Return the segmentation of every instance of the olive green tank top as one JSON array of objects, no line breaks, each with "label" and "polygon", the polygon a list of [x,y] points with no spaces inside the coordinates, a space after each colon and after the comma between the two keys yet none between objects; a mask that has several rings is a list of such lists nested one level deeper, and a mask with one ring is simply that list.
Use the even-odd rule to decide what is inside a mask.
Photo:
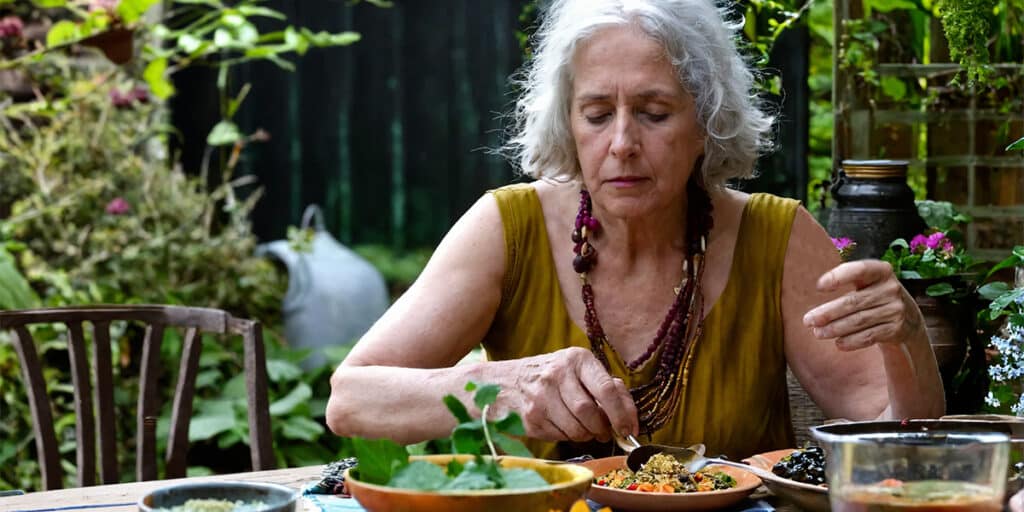
[{"label": "olive green tank top", "polygon": [[[646,442],[679,445],[705,443],[709,455],[725,454],[734,459],[795,445],[789,412],[780,300],[783,264],[797,201],[766,194],[753,194],[745,206],[727,285],[706,316],[702,335],[696,340],[686,363],[681,399],[673,417]],[[499,206],[505,234],[507,266],[499,309],[483,343],[489,360],[506,360],[547,353],[572,346],[591,348],[584,330],[573,322],[565,307],[550,248],[541,205],[534,189],[529,184],[517,184],[490,191]],[[612,444],[526,441],[534,456],[563,459],[585,453],[598,457],[613,453]],[[605,346],[611,374],[623,379],[629,388],[653,377],[657,364],[647,364],[631,374],[616,352]],[[581,293],[577,290],[567,290],[566,297]]]}]

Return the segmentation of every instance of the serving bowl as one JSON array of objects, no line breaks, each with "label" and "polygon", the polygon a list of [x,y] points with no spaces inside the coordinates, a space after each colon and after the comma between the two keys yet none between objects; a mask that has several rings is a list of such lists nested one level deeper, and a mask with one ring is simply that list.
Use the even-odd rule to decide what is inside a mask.
[{"label": "serving bowl", "polygon": [[[738,503],[754,492],[761,483],[760,479],[751,473],[738,468],[710,464],[709,469],[726,473],[736,479],[737,485],[731,489],[685,493],[660,493],[633,491],[593,485],[587,493],[587,498],[602,505],[609,506],[616,510],[645,511],[680,511],[693,512],[720,509]],[[626,468],[626,456],[614,456],[584,462],[579,464],[589,469],[596,475],[601,475],[613,470]]]},{"label": "serving bowl", "polygon": [[[536,471],[548,482],[548,486],[529,489],[505,489],[442,491],[423,491],[390,487],[362,482],[357,478],[358,472],[353,473],[352,469],[346,470],[345,479],[347,490],[368,512],[430,512],[435,511],[458,512],[470,512],[495,510],[566,511],[578,500],[583,497],[590,486],[594,476],[590,470],[582,466],[521,457],[504,456],[499,459],[501,467],[532,469]],[[410,461],[423,460],[444,467],[453,459],[465,463],[473,459],[473,455],[430,455],[410,457]]]},{"label": "serving bowl", "polygon": [[301,494],[298,490],[276,484],[252,482],[228,481],[199,482],[175,484],[152,491],[141,498],[138,503],[138,509],[142,512],[153,512],[161,509],[184,505],[188,500],[201,499],[223,500],[246,503],[261,502],[261,507],[249,509],[253,512],[293,512],[297,510],[297,504]]}]

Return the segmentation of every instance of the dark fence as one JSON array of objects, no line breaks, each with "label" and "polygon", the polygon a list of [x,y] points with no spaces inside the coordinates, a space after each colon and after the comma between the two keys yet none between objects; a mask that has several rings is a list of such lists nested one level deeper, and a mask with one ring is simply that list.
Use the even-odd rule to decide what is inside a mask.
[{"label": "dark fence", "polygon": [[[289,225],[298,224],[305,204],[318,203],[324,207],[329,228],[345,243],[383,243],[399,248],[435,245],[448,228],[485,190],[516,180],[508,163],[484,150],[501,145],[502,114],[508,112],[513,98],[508,78],[522,63],[522,51],[515,32],[526,29],[519,17],[527,0],[399,0],[388,9],[336,0],[273,0],[267,4],[286,13],[293,23],[316,30],[356,30],[364,38],[351,47],[312,51],[297,61],[297,71],[288,74],[266,63],[243,67],[237,75],[238,83],[252,82],[253,88],[238,119],[244,130],[267,129],[273,140],[247,148],[240,166],[242,173],[255,175],[266,192],[252,218],[258,234],[264,239],[281,238]],[[211,74],[194,71],[178,78],[180,94],[175,103],[175,121],[186,137],[184,160],[187,168],[198,169],[202,137],[217,119]],[[748,190],[767,190],[801,198],[806,184],[806,95],[798,95],[803,104],[786,116],[786,132],[794,140],[759,181],[744,186]],[[783,83],[804,86],[806,71],[794,81],[786,76]]]}]

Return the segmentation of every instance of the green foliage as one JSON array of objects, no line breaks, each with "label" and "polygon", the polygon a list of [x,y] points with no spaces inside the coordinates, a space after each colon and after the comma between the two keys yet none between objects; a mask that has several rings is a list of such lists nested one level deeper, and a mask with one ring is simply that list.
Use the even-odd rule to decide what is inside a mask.
[{"label": "green foliage", "polygon": [[998,3],[998,0],[943,0],[939,4],[942,25],[949,47],[951,58],[964,68],[969,86],[973,86],[977,82],[986,83],[992,71],[989,67],[990,55],[988,47],[992,24],[993,13]]},{"label": "green foliage", "polygon": [[970,222],[973,220],[970,216],[960,212],[948,201],[921,200],[916,202],[917,211],[927,225],[941,231],[949,231],[960,225]]},{"label": "green foliage", "polygon": [[1005,151],[1024,150],[1024,136],[1008,146]]},{"label": "green foliage", "polygon": [[379,245],[360,245],[352,248],[356,253],[370,262],[381,273],[389,287],[393,298],[398,296],[411,285],[423,270],[432,253],[432,249],[420,249],[397,251],[387,246]]},{"label": "green foliage", "polygon": [[236,191],[245,181],[225,181],[211,191],[201,179],[167,169],[158,154],[163,121],[150,105],[139,105],[134,109],[114,108],[109,97],[127,86],[130,81],[116,73],[106,83],[96,84],[68,67],[71,90],[81,91],[74,96],[19,105],[3,111],[6,129],[0,132],[0,173],[20,174],[30,186],[11,207],[11,216],[0,224],[3,234],[24,244],[17,256],[29,279],[52,301],[67,304],[134,301],[160,303],[200,304],[227,309],[243,316],[274,322],[286,283],[269,262],[252,256],[256,243],[247,218],[259,194],[240,200]]},{"label": "green foliage", "polygon": [[[954,242],[950,232],[937,230],[929,233],[917,235],[910,243],[901,238],[894,240],[881,258],[892,266],[895,273],[902,279],[924,279],[948,277],[966,272],[976,264],[963,248],[960,241]],[[928,290],[930,295],[944,295],[953,292],[952,286],[937,286]]]},{"label": "green foliage", "polygon": [[[527,469],[506,469],[499,465],[495,441],[505,453],[529,457],[530,453],[521,442],[510,437],[526,435],[518,414],[510,413],[498,421],[487,420],[487,412],[499,394],[499,387],[493,384],[479,385],[469,381],[464,389],[474,392],[474,404],[481,409],[481,418],[474,420],[460,400],[452,395],[444,396],[444,403],[459,422],[449,439],[454,452],[474,455],[473,459],[463,464],[453,459],[446,468],[424,461],[408,461],[409,450],[389,440],[354,439],[353,444],[359,463],[357,474],[362,481],[393,487],[422,490],[463,490],[532,488],[546,486],[547,482],[535,471]],[[483,453],[489,453],[490,457],[483,457]]]}]

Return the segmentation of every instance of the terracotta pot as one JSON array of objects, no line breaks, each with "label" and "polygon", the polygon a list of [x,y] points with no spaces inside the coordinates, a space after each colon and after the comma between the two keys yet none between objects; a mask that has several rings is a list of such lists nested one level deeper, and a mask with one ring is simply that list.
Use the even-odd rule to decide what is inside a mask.
[{"label": "terracotta pot", "polygon": [[962,280],[958,275],[946,278],[916,279],[901,279],[902,283],[914,299],[922,313],[929,340],[934,352],[944,384],[948,392],[954,378],[963,365],[969,345],[968,331],[972,326],[972,312],[967,305],[954,303],[947,297],[933,297],[926,294],[927,287],[941,283],[951,283],[954,287],[962,286]]},{"label": "terracotta pot", "polygon": [[123,64],[131,60],[134,54],[133,47],[133,39],[134,31],[122,28],[116,28],[105,32],[94,35],[81,41],[83,45],[97,48],[103,52],[107,59],[116,64]]}]

